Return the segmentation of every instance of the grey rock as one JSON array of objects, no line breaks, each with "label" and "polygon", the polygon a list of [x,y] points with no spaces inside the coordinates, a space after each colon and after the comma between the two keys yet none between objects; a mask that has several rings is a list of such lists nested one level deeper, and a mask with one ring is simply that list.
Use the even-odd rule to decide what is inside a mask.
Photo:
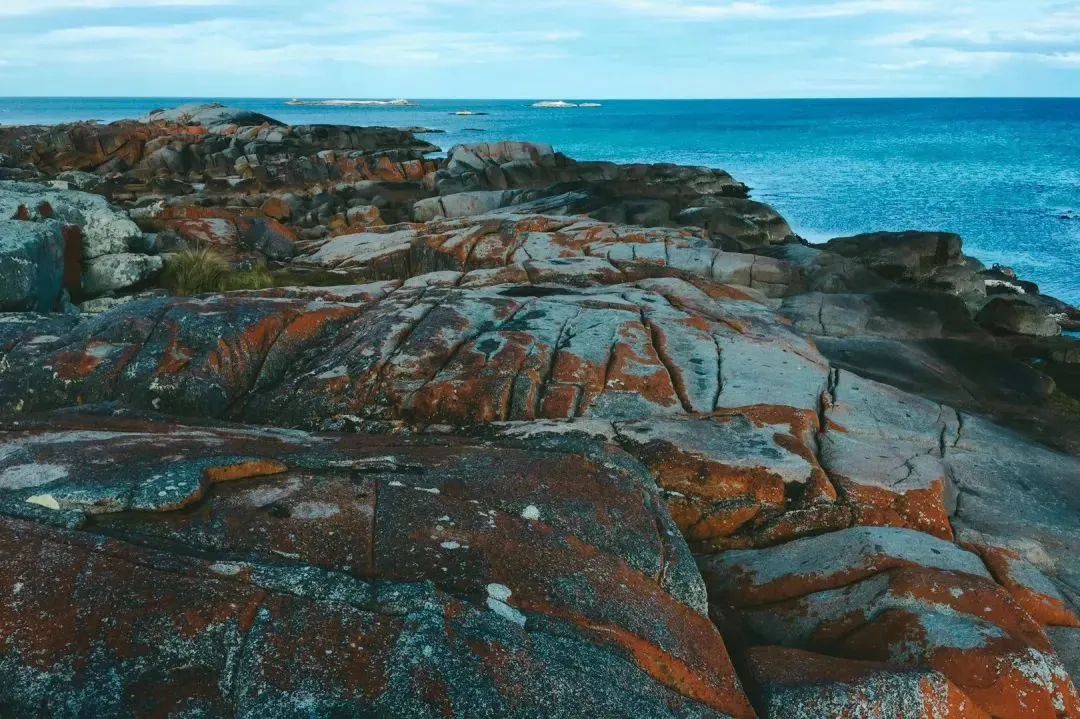
[{"label": "grey rock", "polygon": [[1002,333],[1046,337],[1061,335],[1061,328],[1057,320],[1049,315],[1042,309],[1021,296],[999,296],[991,300],[978,315],[976,320],[992,331]]},{"label": "grey rock", "polygon": [[162,122],[202,126],[212,128],[230,124],[235,125],[252,126],[266,124],[280,126],[282,123],[262,114],[238,108],[233,108],[217,103],[209,104],[192,104],[166,110],[160,110],[150,113],[146,120],[151,123]]},{"label": "grey rock", "polygon": [[64,242],[60,223],[52,221],[34,223],[5,219],[0,219],[0,311],[29,310],[48,312],[54,309],[61,292],[64,263]]},{"label": "grey rock", "polygon": [[1080,629],[1068,627],[1051,627],[1047,629],[1047,634],[1063,664],[1073,679],[1074,683],[1080,682]]},{"label": "grey rock", "polygon": [[889,279],[900,281],[919,281],[927,279],[938,268],[962,262],[962,241],[959,235],[939,232],[908,231],[899,233],[889,232],[873,233],[834,239],[825,244],[823,249],[859,261]]},{"label": "grey rock", "polygon": [[92,297],[136,286],[151,280],[162,271],[164,264],[160,256],[123,253],[96,258],[87,262],[84,280],[84,291]]},{"label": "grey rock", "polygon": [[738,251],[791,243],[795,240],[795,234],[785,219],[771,207],[763,203],[741,198],[729,197],[710,197],[708,206],[689,208],[678,214],[675,220],[680,224],[702,227],[708,230],[715,242],[724,249]]},{"label": "grey rock", "polygon": [[104,180],[100,175],[76,170],[59,173],[56,179],[67,183],[69,188],[80,191],[92,192],[103,184]]},{"label": "grey rock", "polygon": [[521,196],[521,192],[510,190],[497,190],[493,191],[475,191],[459,193],[438,197],[423,199],[413,205],[413,219],[418,222],[425,222],[439,218],[457,218],[484,214],[516,203]]},{"label": "grey rock", "polygon": [[112,208],[104,197],[83,192],[56,190],[37,184],[18,182],[0,182],[0,218],[11,218],[23,207],[31,219],[56,219],[63,223],[81,228],[83,235],[83,257],[89,259],[111,254],[128,252],[131,247],[142,240],[142,231],[124,212]]}]

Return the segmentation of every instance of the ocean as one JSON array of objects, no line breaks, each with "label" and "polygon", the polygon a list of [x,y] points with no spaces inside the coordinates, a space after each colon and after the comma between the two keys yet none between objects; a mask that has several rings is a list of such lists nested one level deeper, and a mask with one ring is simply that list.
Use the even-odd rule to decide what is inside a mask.
[{"label": "ocean", "polygon": [[[989,265],[999,263],[1013,267],[1023,278],[1038,282],[1046,293],[1080,305],[1080,99],[773,100],[749,101],[601,101],[601,107],[533,108],[532,101],[414,100],[416,107],[288,106],[285,99],[212,99],[253,110],[292,124],[317,123],[430,127],[447,132],[424,137],[444,149],[458,143],[518,139],[549,143],[574,158],[626,162],[671,162],[724,168],[753,188],[753,196],[776,207],[802,236],[812,241],[876,230],[949,230],[963,235],[966,251]],[[139,117],[154,109],[208,98],[0,98],[0,124],[54,123],[83,119],[111,120]],[[458,110],[479,114],[456,116]]]}]

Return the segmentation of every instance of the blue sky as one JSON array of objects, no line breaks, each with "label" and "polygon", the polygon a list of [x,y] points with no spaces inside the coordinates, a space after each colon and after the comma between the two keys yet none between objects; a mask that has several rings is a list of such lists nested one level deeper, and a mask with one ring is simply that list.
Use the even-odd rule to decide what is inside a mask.
[{"label": "blue sky", "polygon": [[99,95],[382,98],[399,97],[577,98],[941,96],[1080,95],[1080,0],[147,0],[0,0],[0,95]]}]

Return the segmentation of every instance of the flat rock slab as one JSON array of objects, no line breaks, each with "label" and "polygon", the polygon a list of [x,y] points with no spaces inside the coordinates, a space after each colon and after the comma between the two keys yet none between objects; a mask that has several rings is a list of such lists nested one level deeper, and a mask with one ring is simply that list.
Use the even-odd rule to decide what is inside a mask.
[{"label": "flat rock slab", "polygon": [[705,615],[701,582],[647,472],[620,452],[587,441],[484,447],[446,440],[411,441],[245,428],[192,427],[138,416],[75,414],[6,425],[0,439],[0,578],[12,599],[0,605],[5,637],[0,665],[15,682],[0,682],[0,704],[21,715],[47,707],[50,716],[104,715],[172,711],[297,716],[302,707],[323,714],[350,707],[388,716],[418,716],[445,710],[456,716],[532,716],[539,706],[553,716],[579,716],[583,706],[598,716],[753,717],[718,634]]},{"label": "flat rock slab", "polygon": [[[646,460],[669,489],[691,497],[680,524],[701,524],[700,539],[731,535],[766,508],[782,512],[791,493],[836,500],[812,450],[820,397],[830,373],[813,346],[777,320],[764,304],[737,292],[712,295],[682,280],[658,279],[608,287],[556,289],[531,285],[457,286],[458,275],[437,273],[405,282],[389,281],[346,289],[284,290],[178,300],[153,299],[131,303],[82,323],[61,337],[28,329],[0,371],[0,403],[11,411],[49,410],[85,403],[119,401],[128,406],[178,415],[319,428],[368,421],[465,428],[510,422],[598,420],[622,424],[614,440]],[[768,387],[756,381],[762,370],[775,374]]]},{"label": "flat rock slab", "polygon": [[654,274],[696,277],[717,282],[753,288],[771,296],[782,296],[801,286],[802,274],[795,266],[780,260],[718,249],[696,229],[644,228],[582,218],[508,214],[490,215],[381,227],[331,238],[309,254],[296,257],[297,265],[346,271],[362,279],[406,279],[428,272],[447,270],[466,272],[518,267],[538,283],[537,274],[553,263],[583,258],[607,264],[610,278],[601,284],[612,284]]}]

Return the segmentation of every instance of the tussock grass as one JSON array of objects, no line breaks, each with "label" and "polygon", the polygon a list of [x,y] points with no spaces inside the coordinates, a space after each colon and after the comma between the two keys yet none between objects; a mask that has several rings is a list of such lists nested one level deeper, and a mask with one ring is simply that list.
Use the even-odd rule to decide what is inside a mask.
[{"label": "tussock grass", "polygon": [[161,281],[162,286],[175,295],[188,296],[207,293],[262,289],[275,286],[274,278],[267,268],[261,265],[249,270],[238,271],[233,269],[226,260],[209,247],[182,251],[168,258]]}]

